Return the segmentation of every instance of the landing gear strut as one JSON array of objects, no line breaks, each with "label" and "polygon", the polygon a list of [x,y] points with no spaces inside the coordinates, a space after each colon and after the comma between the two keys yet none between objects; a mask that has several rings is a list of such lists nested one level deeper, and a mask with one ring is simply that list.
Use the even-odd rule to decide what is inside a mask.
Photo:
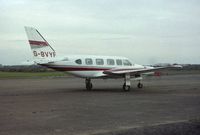
[{"label": "landing gear strut", "polygon": [[123,86],[123,90],[126,91],[130,91],[130,90],[131,86],[130,88],[131,84],[130,79],[130,74],[125,74],[124,82]]},{"label": "landing gear strut", "polygon": [[91,79],[90,78],[86,78],[85,81],[87,91],[88,90],[92,90],[92,86]]}]

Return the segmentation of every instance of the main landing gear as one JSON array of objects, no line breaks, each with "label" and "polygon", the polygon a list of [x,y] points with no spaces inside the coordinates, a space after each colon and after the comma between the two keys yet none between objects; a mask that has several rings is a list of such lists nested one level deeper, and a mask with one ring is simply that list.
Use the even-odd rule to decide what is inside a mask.
[{"label": "main landing gear", "polygon": [[124,82],[123,86],[123,90],[126,91],[130,91],[131,85],[130,78],[130,74],[125,74]]},{"label": "main landing gear", "polygon": [[90,78],[86,78],[85,81],[87,91],[88,90],[92,90],[92,86],[93,88],[91,81],[91,79]]}]

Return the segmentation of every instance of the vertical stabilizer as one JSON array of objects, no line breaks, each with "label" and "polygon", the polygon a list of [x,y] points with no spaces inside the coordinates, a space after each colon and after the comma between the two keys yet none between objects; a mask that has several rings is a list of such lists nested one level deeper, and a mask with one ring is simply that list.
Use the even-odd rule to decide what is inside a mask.
[{"label": "vertical stabilizer", "polygon": [[30,27],[25,27],[25,29],[31,49],[32,50],[34,59],[49,59],[54,58],[56,57],[56,53],[55,51],[44,38],[39,32],[37,29]]}]

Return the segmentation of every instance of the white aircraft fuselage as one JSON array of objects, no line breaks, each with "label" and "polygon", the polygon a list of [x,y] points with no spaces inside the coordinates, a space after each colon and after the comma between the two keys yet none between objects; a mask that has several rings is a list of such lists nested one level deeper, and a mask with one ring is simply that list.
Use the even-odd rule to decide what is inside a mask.
[{"label": "white aircraft fuselage", "polygon": [[105,74],[104,72],[111,69],[116,71],[125,70],[148,69],[146,68],[152,69],[152,67],[145,66],[136,64],[132,64],[130,60],[129,59],[125,57],[113,56],[107,56],[89,55],[70,55],[59,59],[59,60],[52,62],[51,61],[47,63],[43,64],[39,64],[59,71],[65,71],[69,73],[78,77],[87,78],[99,78],[104,77],[102,78],[109,76],[109,74]]}]

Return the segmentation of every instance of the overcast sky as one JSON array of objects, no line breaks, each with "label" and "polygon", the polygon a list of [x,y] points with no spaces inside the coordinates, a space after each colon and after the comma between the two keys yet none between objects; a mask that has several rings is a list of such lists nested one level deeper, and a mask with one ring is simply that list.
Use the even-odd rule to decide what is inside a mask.
[{"label": "overcast sky", "polygon": [[143,64],[159,63],[163,62],[170,63],[196,63],[200,64],[200,0],[0,0],[0,64],[20,64],[25,61],[32,59],[32,54],[28,44],[26,35],[24,30],[24,26],[31,26],[37,28],[40,32],[57,52],[58,53],[66,55],[71,54],[81,54],[114,55],[124,56],[130,58],[134,63]]}]

